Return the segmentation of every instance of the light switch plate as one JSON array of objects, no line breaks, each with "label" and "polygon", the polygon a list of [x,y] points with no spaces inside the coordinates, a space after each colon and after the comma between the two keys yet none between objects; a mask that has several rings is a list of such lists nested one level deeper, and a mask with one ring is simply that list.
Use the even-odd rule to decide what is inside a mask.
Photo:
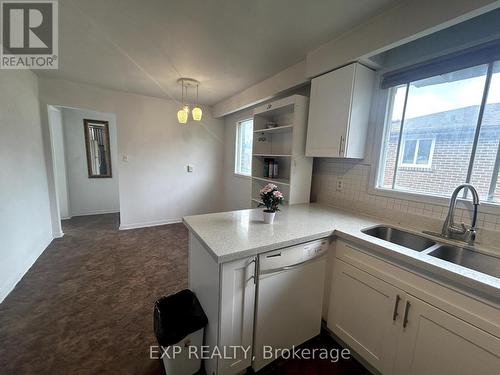
[{"label": "light switch plate", "polygon": [[191,165],[187,165],[187,172],[191,173],[192,172],[194,171],[194,167]]}]

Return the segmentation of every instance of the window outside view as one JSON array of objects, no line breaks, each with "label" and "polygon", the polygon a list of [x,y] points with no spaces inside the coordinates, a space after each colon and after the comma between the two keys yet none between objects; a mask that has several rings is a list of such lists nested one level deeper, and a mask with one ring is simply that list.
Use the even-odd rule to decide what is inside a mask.
[{"label": "window outside view", "polygon": [[457,185],[467,182],[472,183],[478,190],[483,200],[500,203],[500,185],[498,179],[498,172],[500,164],[500,61],[493,64],[491,80],[482,118],[479,123],[483,95],[487,81],[488,65],[478,66],[413,82],[390,89],[390,103],[387,116],[378,187],[388,189],[440,196],[449,196]]},{"label": "window outside view", "polygon": [[245,175],[251,175],[252,144],[253,140],[253,119],[237,122],[236,143],[235,173]]}]

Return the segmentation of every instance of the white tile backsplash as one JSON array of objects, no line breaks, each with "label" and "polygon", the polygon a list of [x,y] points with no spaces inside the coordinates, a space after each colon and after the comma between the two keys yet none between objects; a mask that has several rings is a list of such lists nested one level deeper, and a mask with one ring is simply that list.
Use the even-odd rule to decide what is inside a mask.
[{"label": "white tile backsplash", "polygon": [[[371,166],[358,161],[348,161],[332,159],[321,159],[315,158],[314,165],[312,191],[312,200],[324,204],[367,214],[373,216],[395,220],[403,224],[425,227],[434,231],[440,231],[443,222],[448,212],[449,207],[411,200],[399,199],[376,195],[369,193],[368,188],[370,181],[370,172]],[[497,247],[500,239],[500,215],[478,213],[478,243]],[[456,221],[470,223],[470,211],[465,208],[456,207]],[[343,181],[343,191],[337,191],[337,181],[340,177]]]}]

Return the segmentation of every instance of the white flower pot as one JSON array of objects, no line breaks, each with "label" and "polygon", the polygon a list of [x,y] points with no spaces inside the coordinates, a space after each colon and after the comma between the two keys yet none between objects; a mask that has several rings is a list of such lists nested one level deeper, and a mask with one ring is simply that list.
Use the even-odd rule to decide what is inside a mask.
[{"label": "white flower pot", "polygon": [[264,217],[264,223],[268,224],[272,224],[274,220],[276,213],[277,212],[266,212],[264,209],[263,213]]}]

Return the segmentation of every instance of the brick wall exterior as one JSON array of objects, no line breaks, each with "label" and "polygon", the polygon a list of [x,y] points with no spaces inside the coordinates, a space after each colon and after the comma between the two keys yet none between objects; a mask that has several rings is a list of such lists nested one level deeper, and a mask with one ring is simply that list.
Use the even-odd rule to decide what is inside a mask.
[{"label": "brick wall exterior", "polygon": [[[435,144],[432,156],[432,165],[428,168],[399,166],[396,175],[396,188],[400,190],[410,190],[416,192],[448,196],[457,185],[466,181],[467,171],[472,151],[479,110],[479,106],[473,106],[409,119],[404,123],[403,138],[414,139],[435,139]],[[500,103],[487,106],[484,116],[474,164],[472,179],[473,184],[484,198],[487,196],[498,151],[500,135]],[[393,179],[397,145],[399,137],[400,121],[392,123],[387,146],[386,163],[384,178],[384,186],[391,187]],[[495,194],[495,198],[500,201],[500,185]]]}]

